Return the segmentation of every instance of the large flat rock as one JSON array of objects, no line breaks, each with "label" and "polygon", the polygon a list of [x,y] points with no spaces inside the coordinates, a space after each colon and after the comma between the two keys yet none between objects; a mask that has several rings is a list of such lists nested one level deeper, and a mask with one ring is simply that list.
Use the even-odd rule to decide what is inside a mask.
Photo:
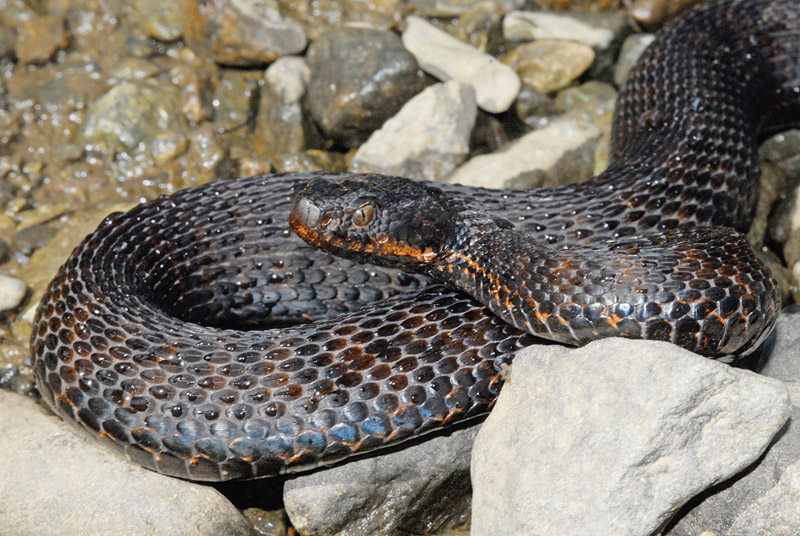
[{"label": "large flat rock", "polygon": [[29,535],[59,534],[84,536],[118,534],[157,535],[251,535],[251,527],[232,504],[214,488],[153,473],[102,449],[31,399],[10,392],[0,391],[0,420],[3,424],[0,444],[3,460],[0,466],[0,534]]},{"label": "large flat rock", "polygon": [[782,382],[719,363],[663,342],[605,339],[575,350],[554,346],[528,348],[517,355],[495,408],[478,434],[472,458],[473,508],[472,535],[541,535],[572,534],[613,535],[650,535],[663,526],[680,506],[701,491],[741,471],[759,457],[788,418],[790,405],[786,388]]}]

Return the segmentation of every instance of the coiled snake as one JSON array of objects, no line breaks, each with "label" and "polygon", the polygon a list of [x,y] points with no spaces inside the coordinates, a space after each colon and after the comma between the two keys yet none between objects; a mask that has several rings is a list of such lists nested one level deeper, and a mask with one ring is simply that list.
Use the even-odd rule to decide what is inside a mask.
[{"label": "coiled snake", "polygon": [[[764,127],[794,121],[800,108],[800,12],[794,0],[714,1],[670,24],[640,58],[619,98],[613,128],[610,166],[600,175],[582,184],[524,192],[494,191],[441,184],[411,185],[399,179],[318,174],[262,176],[214,183],[153,200],[123,214],[112,214],[76,249],[50,285],[35,317],[32,344],[37,384],[47,403],[62,416],[149,469],[185,478],[211,480],[264,476],[336,461],[362,451],[391,444],[488,411],[501,386],[499,367],[536,338],[520,329],[571,344],[611,335],[664,339],[714,358],[744,356],[770,331],[780,306],[776,285],[739,234],[718,226],[747,229],[757,194],[756,133]],[[486,301],[488,308],[462,292],[395,269],[361,264],[321,252],[300,240],[288,227],[290,202],[307,185],[294,203],[293,222],[299,233],[355,258],[381,253],[392,264],[422,261],[427,275],[448,279]]]}]

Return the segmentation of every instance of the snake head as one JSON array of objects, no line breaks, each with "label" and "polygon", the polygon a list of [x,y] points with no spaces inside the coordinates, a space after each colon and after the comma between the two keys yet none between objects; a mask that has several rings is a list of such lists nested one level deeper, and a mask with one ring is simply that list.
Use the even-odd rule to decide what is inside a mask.
[{"label": "snake head", "polygon": [[408,179],[376,175],[354,175],[340,178],[314,178],[294,199],[291,207],[290,224],[298,236],[321,249],[341,257],[414,271],[423,271],[427,265],[436,259],[453,231],[453,219],[446,198],[441,190]]}]

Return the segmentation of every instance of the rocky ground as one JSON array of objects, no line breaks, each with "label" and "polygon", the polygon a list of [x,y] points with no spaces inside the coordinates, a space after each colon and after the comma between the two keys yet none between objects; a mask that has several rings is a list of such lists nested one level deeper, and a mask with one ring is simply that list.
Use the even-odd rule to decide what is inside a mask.
[{"label": "rocky ground", "polygon": [[[613,103],[629,68],[659,26],[690,0],[637,0],[622,7],[612,0],[319,0],[179,0],[0,0],[0,388],[0,451],[0,533],[29,534],[350,534],[465,534],[511,534],[692,534],[745,535],[800,534],[800,452],[795,421],[800,412],[797,330],[800,312],[785,311],[771,340],[751,364],[761,375],[715,363],[664,344],[609,340],[578,350],[551,347],[532,349],[516,359],[503,395],[483,428],[469,426],[398,449],[295,478],[205,486],[153,474],[102,451],[37,405],[27,348],[34,311],[44,288],[74,246],[107,215],[158,195],[212,181],[267,172],[331,170],[370,171],[482,186],[525,188],[562,184],[586,178],[604,168]],[[766,140],[761,149],[763,177],[758,213],[749,237],[780,281],[785,303],[797,302],[800,273],[800,131],[788,131]]]}]

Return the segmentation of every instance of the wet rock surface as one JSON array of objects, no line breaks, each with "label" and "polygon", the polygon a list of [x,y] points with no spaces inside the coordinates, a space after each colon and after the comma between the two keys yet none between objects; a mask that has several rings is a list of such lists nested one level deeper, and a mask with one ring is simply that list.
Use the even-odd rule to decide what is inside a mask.
[{"label": "wet rock surface", "polygon": [[357,28],[346,28],[326,33],[312,43],[307,54],[307,61],[310,71],[310,81],[308,89],[309,112],[327,137],[347,147],[356,147],[365,141],[373,131],[380,127],[384,121],[395,114],[405,102],[424,88],[426,80],[415,59],[404,47],[397,35],[387,31]]},{"label": "wet rock surface", "polygon": [[282,56],[295,54],[302,51],[307,46],[307,38],[304,30],[300,24],[282,13],[277,2],[260,2],[253,0],[218,0],[211,2],[196,0],[186,0],[187,6],[186,16],[187,20],[186,38],[190,45],[200,52],[207,53],[218,63],[239,66],[254,66],[266,64]]},{"label": "wet rock surface", "polygon": [[[252,0],[179,1],[61,0],[48,2],[8,0],[0,11],[0,388],[35,396],[28,349],[33,315],[44,288],[74,246],[108,214],[176,189],[237,176],[268,172],[366,170],[491,186],[531,187],[561,184],[590,176],[605,167],[612,106],[618,86],[650,35],[633,34],[619,53],[620,41],[634,29],[623,11],[599,12],[617,6],[617,0],[485,0],[270,1]],[[1,438],[10,464],[0,464],[0,533],[192,533],[328,534],[334,526],[341,534],[466,534],[469,522],[466,431],[358,461],[288,480],[284,505],[279,498],[280,478],[263,483],[270,493],[238,496],[235,487],[220,487],[232,503],[213,492],[212,520],[180,497],[200,494],[202,504],[213,490],[145,472],[148,484],[131,484],[113,508],[105,488],[129,482],[119,474],[142,472],[123,460],[118,470],[91,441],[85,441],[26,399],[0,392],[0,422],[13,424],[14,434]],[[761,461],[689,502],[671,530],[714,530],[720,534],[797,533],[795,429],[789,421]],[[795,195],[800,174],[800,136],[792,131],[775,136],[762,146],[762,193],[749,239],[774,251],[764,254],[780,282],[786,301],[800,296],[800,237]],[[786,382],[798,381],[793,335],[800,318],[791,310],[779,320],[774,346],[762,372]],[[654,32],[682,1],[636,0],[634,13],[644,28]],[[64,452],[81,460],[52,464]],[[45,511],[30,509],[32,496],[48,507]]]}]

